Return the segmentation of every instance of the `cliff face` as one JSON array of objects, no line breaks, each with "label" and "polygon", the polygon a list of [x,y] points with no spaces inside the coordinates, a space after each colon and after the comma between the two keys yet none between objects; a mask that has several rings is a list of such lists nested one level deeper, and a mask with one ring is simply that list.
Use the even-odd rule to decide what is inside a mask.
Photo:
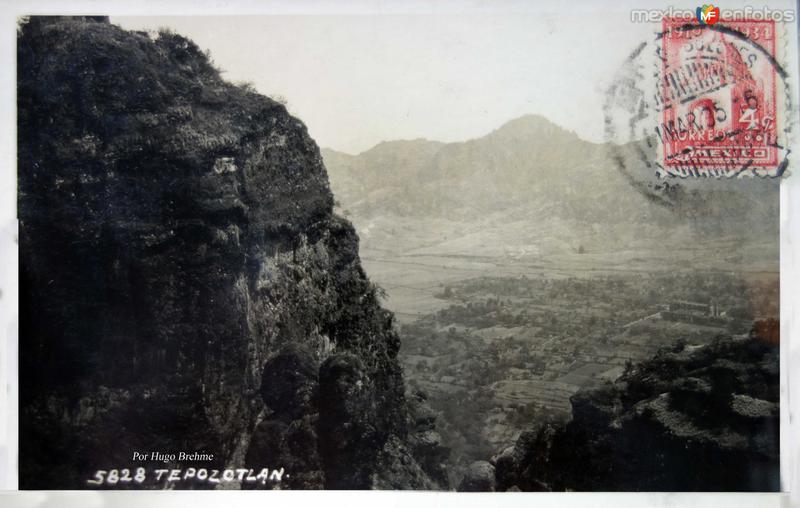
[{"label": "cliff face", "polygon": [[616,382],[600,388],[580,392],[572,397],[573,420],[563,427],[544,425],[522,434],[516,445],[494,458],[498,490],[671,491],[775,491],[779,489],[779,374],[778,347],[772,336],[759,334],[766,328],[757,326],[751,338],[720,338],[706,346],[686,347],[680,344],[660,352],[652,359],[632,367]]},{"label": "cliff face", "polygon": [[408,450],[410,407],[405,401],[392,314],[380,307],[377,291],[360,266],[357,237],[350,223],[332,214],[333,201],[319,151],[303,124],[273,100],[222,81],[218,72],[191,41],[167,32],[156,38],[124,31],[99,18],[31,18],[20,28],[18,46],[21,398],[20,485],[24,488],[83,488],[94,470],[138,466],[131,459],[133,451],[199,451],[215,455],[206,466],[286,468],[287,476],[280,488],[436,488]]}]

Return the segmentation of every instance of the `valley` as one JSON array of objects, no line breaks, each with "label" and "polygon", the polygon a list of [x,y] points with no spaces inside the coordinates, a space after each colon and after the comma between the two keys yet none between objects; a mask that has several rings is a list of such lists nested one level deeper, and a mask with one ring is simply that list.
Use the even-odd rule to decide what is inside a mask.
[{"label": "valley", "polygon": [[[540,422],[564,422],[572,418],[570,398],[580,390],[613,382],[632,366],[679,342],[692,346],[707,344],[719,336],[747,336],[755,320],[778,318],[777,186],[768,181],[727,181],[647,184],[668,201],[657,204],[614,170],[605,146],[589,144],[539,117],[522,117],[479,139],[449,145],[420,140],[383,143],[357,156],[322,150],[337,201],[336,212],[353,222],[359,236],[362,262],[371,279],[384,290],[383,306],[393,311],[402,342],[400,357],[405,374],[407,392],[426,399],[437,415],[437,431],[450,451],[448,466],[451,482],[457,482],[471,462],[490,458],[515,443],[521,432]],[[571,161],[560,159],[553,154],[571,153]]]}]

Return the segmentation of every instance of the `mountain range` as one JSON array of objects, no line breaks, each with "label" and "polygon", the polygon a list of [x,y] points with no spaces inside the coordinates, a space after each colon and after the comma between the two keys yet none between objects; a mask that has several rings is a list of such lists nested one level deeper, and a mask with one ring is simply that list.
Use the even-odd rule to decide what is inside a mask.
[{"label": "mountain range", "polygon": [[[778,223],[778,182],[766,179],[707,179],[659,180],[648,162],[656,159],[655,145],[642,157],[637,146],[590,142],[538,115],[527,115],[510,121],[483,137],[462,142],[444,143],[422,139],[387,141],[355,156],[330,149],[322,149],[332,188],[344,213],[352,219],[368,245],[370,240],[370,224],[417,223],[422,227],[429,220],[457,221],[463,225],[481,224],[483,229],[501,228],[521,220],[535,228],[550,226],[556,237],[576,239],[600,235],[600,239],[608,239],[612,248],[631,232],[638,238],[679,238],[680,243],[708,237],[736,237],[741,243],[776,238]],[[620,160],[628,171],[619,170]]]}]

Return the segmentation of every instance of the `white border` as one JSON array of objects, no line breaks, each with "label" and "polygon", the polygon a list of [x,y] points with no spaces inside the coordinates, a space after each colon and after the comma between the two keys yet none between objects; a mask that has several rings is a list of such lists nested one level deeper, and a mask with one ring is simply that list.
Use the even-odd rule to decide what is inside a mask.
[{"label": "white border", "polygon": [[[261,505],[268,503],[334,507],[373,506],[378,503],[387,508],[408,504],[483,508],[487,504],[501,507],[534,504],[538,507],[587,506],[739,507],[800,505],[798,422],[790,410],[800,405],[800,376],[790,376],[789,365],[800,365],[800,348],[795,317],[800,315],[796,294],[800,293],[800,250],[794,246],[791,238],[800,238],[800,174],[783,180],[781,192],[781,439],[782,443],[781,466],[784,494],[660,494],[622,493],[542,494],[520,493],[469,494],[406,492],[181,492],[13,492],[17,484],[17,379],[18,250],[16,240],[16,136],[15,75],[16,21],[19,16],[29,14],[194,15],[254,14],[370,14],[443,12],[536,11],[536,4],[518,0],[487,2],[479,0],[410,1],[390,0],[355,0],[337,3],[320,0],[169,0],[121,0],[114,3],[88,0],[70,0],[68,4],[54,0],[30,0],[24,4],[0,6],[0,99],[0,169],[0,338],[0,487],[13,491],[0,491],[0,506],[9,507],[81,506],[140,506],[144,500],[149,506],[194,507],[226,505],[232,507]],[[793,54],[787,55],[794,89],[793,104],[800,105],[797,80],[800,75],[795,44],[790,44]],[[571,0],[568,8],[575,15],[604,9],[602,4],[593,4],[587,0]],[[790,40],[797,41],[797,25],[787,28]],[[800,145],[795,141],[792,158],[800,157]],[[663,7],[671,2],[656,2],[654,6]]]}]

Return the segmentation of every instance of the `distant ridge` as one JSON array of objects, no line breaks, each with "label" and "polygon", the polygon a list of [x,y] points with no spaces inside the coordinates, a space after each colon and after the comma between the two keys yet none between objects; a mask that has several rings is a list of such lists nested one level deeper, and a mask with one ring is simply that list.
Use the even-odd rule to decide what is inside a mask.
[{"label": "distant ridge", "polygon": [[524,132],[531,132],[550,133],[557,131],[572,135],[584,142],[591,143],[578,136],[575,132],[567,130],[543,116],[538,114],[528,114],[509,120],[497,128],[481,136],[460,141],[444,142],[421,137],[409,139],[384,140],[371,147],[356,154],[350,153],[326,146],[321,149],[324,154],[349,157],[358,157],[376,150],[382,150],[392,147],[423,143],[433,146],[440,146],[451,144],[467,143],[491,136],[502,136],[510,133],[517,134]]},{"label": "distant ridge", "polygon": [[[466,141],[446,143],[424,139],[385,141],[357,155],[351,155],[329,149],[321,151],[328,170],[331,186],[342,206],[351,213],[357,224],[385,214],[413,217],[445,217],[473,221],[495,213],[513,213],[515,217],[530,216],[539,221],[559,219],[608,227],[629,225],[633,219],[665,228],[689,225],[706,234],[755,234],[758,229],[770,231],[777,226],[777,183],[763,180],[657,181],[654,172],[631,147],[592,143],[539,115],[526,115],[507,122],[484,136]],[[619,171],[612,153],[624,159],[642,185],[637,189]],[[663,195],[656,201],[643,195],[641,188],[653,188]],[[656,160],[654,147],[646,160]],[[665,231],[651,228],[654,234],[663,235]]]}]

